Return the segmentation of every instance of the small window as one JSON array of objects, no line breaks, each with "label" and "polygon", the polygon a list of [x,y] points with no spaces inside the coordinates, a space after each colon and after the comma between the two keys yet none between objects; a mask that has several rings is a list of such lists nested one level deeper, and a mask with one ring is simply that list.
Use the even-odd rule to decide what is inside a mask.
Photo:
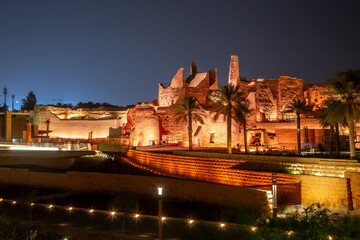
[{"label": "small window", "polygon": [[214,138],[215,134],[213,133],[211,133],[210,136],[210,143],[214,143]]}]

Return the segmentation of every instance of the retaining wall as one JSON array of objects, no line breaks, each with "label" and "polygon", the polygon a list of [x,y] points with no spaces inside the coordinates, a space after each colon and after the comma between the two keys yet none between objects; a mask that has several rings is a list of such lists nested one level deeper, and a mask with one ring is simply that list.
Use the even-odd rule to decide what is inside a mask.
[{"label": "retaining wall", "polygon": [[267,192],[263,190],[231,186],[186,180],[147,176],[113,174],[89,172],[74,172],[60,173],[38,172],[31,172],[26,169],[4,168],[0,168],[0,182],[7,184],[15,184],[35,187],[57,189],[68,191],[84,192],[113,193],[127,191],[156,196],[158,186],[164,187],[164,196],[188,200],[192,200],[220,204],[230,204],[239,203],[254,209],[264,208],[268,212],[268,201]]},{"label": "retaining wall", "polygon": [[[238,164],[246,162],[245,160],[228,159],[218,158],[210,158],[183,156],[136,151],[137,150],[129,150],[127,154],[129,158],[141,165],[145,166],[171,176],[186,178],[209,182],[238,186],[251,186],[268,185],[272,184],[272,172],[253,171],[234,168]],[[298,175],[282,173],[277,173],[277,183],[289,183],[302,182],[302,204],[308,205],[319,202],[325,207],[348,210],[348,192],[345,178],[303,175]]]}]

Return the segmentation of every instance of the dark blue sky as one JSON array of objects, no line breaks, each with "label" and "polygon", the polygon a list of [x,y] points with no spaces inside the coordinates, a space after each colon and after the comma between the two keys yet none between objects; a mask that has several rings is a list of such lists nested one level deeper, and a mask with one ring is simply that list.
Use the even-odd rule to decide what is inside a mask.
[{"label": "dark blue sky", "polygon": [[18,96],[25,96],[30,90],[34,91],[40,103],[56,103],[59,98],[69,101],[104,101],[120,105],[133,104],[142,101],[151,101],[157,97],[158,82],[169,82],[178,69],[183,66],[188,75],[190,60],[196,60],[200,71],[206,71],[217,66],[220,85],[227,83],[230,55],[235,54],[239,56],[241,77],[256,78],[274,78],[284,75],[302,78],[308,83],[322,82],[331,77],[334,72],[360,67],[360,1],[323,1],[319,0],[293,1],[260,0],[244,1],[209,0],[203,1],[166,1],[146,0],[142,1],[78,0],[39,1],[33,0],[0,0],[0,87],[7,85],[9,94],[14,93]]}]

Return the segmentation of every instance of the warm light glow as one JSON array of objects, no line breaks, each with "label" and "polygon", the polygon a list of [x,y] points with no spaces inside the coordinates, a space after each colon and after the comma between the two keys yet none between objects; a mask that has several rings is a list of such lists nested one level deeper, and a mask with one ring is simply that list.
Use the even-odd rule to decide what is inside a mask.
[{"label": "warm light glow", "polygon": [[54,205],[49,205],[49,208],[52,208],[53,206]]},{"label": "warm light glow", "polygon": [[328,236],[328,239],[331,240],[333,239],[332,236]]},{"label": "warm light glow", "polygon": [[113,216],[116,214],[113,210],[111,213],[112,217]]},{"label": "warm light glow", "polygon": [[251,230],[255,232],[257,229],[257,227],[251,227]]},{"label": "warm light glow", "polygon": [[220,225],[221,228],[224,228],[225,226],[224,222],[223,224],[222,222]]},{"label": "warm light glow", "polygon": [[92,209],[90,209],[89,212],[92,213],[95,211]]},{"label": "warm light glow", "polygon": [[16,204],[16,201],[13,201],[12,204]]},{"label": "warm light glow", "polygon": [[139,214],[135,214],[135,218],[139,218],[140,215]]},{"label": "warm light glow", "polygon": [[1,199],[0,197],[0,202],[3,201],[2,197]]},{"label": "warm light glow", "polygon": [[158,187],[158,195],[161,196],[162,196],[163,190],[163,188],[162,187]]},{"label": "warm light glow", "polygon": [[194,220],[189,220],[189,224],[195,223],[194,222]]},{"label": "warm light glow", "polygon": [[69,212],[70,211],[74,209],[71,207],[68,208]]},{"label": "warm light glow", "polygon": [[35,204],[34,203],[30,203],[30,206],[34,206]]},{"label": "warm light glow", "polygon": [[166,220],[166,217],[162,217],[161,219],[162,221]]},{"label": "warm light glow", "polygon": [[288,235],[290,236],[291,235],[295,232],[292,231],[288,231],[287,234]]}]

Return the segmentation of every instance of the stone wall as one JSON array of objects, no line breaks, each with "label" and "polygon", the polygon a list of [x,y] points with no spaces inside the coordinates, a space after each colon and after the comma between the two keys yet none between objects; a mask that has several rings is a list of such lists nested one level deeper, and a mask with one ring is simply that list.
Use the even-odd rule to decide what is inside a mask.
[{"label": "stone wall", "polygon": [[103,119],[75,120],[61,119],[51,112],[47,107],[42,107],[40,106],[34,109],[36,116],[33,120],[33,125],[38,125],[40,130],[47,130],[46,121],[50,119],[49,130],[53,131],[48,134],[52,138],[72,138],[87,139],[89,135],[89,132],[92,132],[92,138],[105,138],[109,136],[109,127],[118,128],[124,125],[126,121],[126,117],[123,119]]},{"label": "stone wall", "polygon": [[[137,163],[163,173],[170,176],[185,178],[209,182],[238,186],[249,186],[270,185],[272,182],[272,172],[248,170],[237,168],[238,164],[246,163],[246,160],[215,158],[209,158],[182,156],[154,153],[145,152],[130,150],[127,156]],[[346,179],[342,178],[304,175],[298,175],[282,173],[277,173],[277,183],[291,183],[302,182],[302,203],[306,204],[320,203],[327,207],[347,210],[348,205]],[[287,162],[284,158],[282,162]]]},{"label": "stone wall", "polygon": [[353,201],[354,209],[360,211],[360,172],[347,172],[345,175],[346,178],[350,180],[351,190],[352,197]]},{"label": "stone wall", "polygon": [[267,209],[268,201],[266,191],[262,190],[230,186],[186,180],[146,176],[113,174],[89,172],[74,172],[60,173],[38,172],[31,172],[26,169],[4,168],[0,168],[0,182],[6,184],[16,184],[44,188],[59,189],[67,191],[71,191],[91,193],[113,193],[127,191],[156,196],[157,187],[162,186],[164,189],[164,198],[169,197],[187,200],[192,200],[220,204],[242,204],[251,208],[257,209],[262,208]]}]

